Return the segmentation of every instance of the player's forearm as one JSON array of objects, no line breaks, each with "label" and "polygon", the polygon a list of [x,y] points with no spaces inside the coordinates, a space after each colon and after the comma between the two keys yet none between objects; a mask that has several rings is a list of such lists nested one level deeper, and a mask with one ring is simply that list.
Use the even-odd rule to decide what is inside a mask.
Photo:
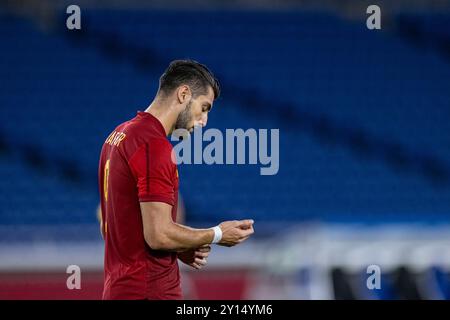
[{"label": "player's forearm", "polygon": [[176,223],[172,223],[164,229],[166,230],[161,230],[157,238],[153,240],[151,247],[158,250],[175,251],[179,252],[199,247],[205,244],[211,243],[214,237],[214,231],[211,229],[198,229],[192,228]]}]

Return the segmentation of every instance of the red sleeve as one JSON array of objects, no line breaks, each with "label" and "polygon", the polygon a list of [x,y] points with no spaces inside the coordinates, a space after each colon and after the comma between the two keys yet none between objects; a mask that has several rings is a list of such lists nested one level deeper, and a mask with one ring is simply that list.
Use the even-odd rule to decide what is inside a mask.
[{"label": "red sleeve", "polygon": [[155,139],[148,143],[142,144],[129,160],[130,167],[137,182],[138,195],[140,202],[163,202],[173,206],[175,204],[174,183],[173,179],[176,165],[172,162],[171,157],[172,148],[168,141]]}]

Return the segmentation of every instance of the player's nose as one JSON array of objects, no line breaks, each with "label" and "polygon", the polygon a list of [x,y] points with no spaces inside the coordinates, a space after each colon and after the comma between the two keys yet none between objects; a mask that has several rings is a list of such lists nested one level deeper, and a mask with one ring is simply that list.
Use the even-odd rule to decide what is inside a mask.
[{"label": "player's nose", "polygon": [[204,127],[206,126],[207,120],[208,119],[204,119],[203,116],[201,119],[196,122],[195,126]]},{"label": "player's nose", "polygon": [[207,113],[204,113],[202,116],[202,117],[200,121],[200,125],[203,127],[205,127],[207,123],[208,117]]}]

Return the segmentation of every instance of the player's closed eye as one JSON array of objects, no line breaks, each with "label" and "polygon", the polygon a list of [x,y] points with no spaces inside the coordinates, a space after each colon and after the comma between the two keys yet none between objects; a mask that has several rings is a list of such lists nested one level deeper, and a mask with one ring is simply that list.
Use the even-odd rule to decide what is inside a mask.
[{"label": "player's closed eye", "polygon": [[208,112],[210,111],[212,107],[209,103],[205,103],[204,105],[203,103],[202,110],[204,112]]}]

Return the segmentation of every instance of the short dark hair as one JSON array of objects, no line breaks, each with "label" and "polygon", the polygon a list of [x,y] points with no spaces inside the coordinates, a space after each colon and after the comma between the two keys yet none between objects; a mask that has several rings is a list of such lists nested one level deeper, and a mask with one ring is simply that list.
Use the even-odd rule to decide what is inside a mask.
[{"label": "short dark hair", "polygon": [[167,95],[177,88],[182,85],[188,85],[192,92],[194,98],[198,96],[207,94],[207,90],[208,86],[211,86],[214,93],[214,99],[218,98],[220,94],[220,87],[218,81],[210,70],[206,66],[195,61],[187,59],[189,60],[176,60],[172,61],[164,73],[160,78],[159,83],[159,91]]}]

